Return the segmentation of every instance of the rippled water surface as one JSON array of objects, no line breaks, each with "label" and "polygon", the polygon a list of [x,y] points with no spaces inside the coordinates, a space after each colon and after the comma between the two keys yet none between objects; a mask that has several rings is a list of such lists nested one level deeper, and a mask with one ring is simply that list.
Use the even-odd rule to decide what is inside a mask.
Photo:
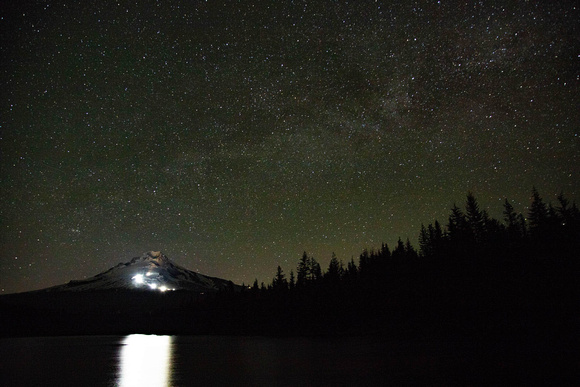
[{"label": "rippled water surface", "polygon": [[0,386],[172,386],[251,385],[330,385],[377,385],[390,382],[421,381],[433,380],[441,372],[430,373],[435,358],[421,355],[400,343],[396,347],[370,338],[345,338],[335,339],[187,336],[128,335],[123,336],[52,337],[0,339]]}]

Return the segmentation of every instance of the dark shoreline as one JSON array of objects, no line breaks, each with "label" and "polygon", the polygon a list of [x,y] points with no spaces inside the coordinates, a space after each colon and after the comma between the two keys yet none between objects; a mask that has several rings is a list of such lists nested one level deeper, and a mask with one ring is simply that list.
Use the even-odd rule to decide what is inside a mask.
[{"label": "dark shoreline", "polygon": [[[366,337],[396,348],[406,348],[406,356],[419,364],[421,359],[428,358],[438,367],[451,367],[470,380],[489,381],[507,380],[511,383],[571,385],[577,380],[580,361],[578,326],[578,263],[572,259],[514,259],[508,263],[504,261],[467,262],[461,265],[446,265],[424,262],[394,268],[383,280],[347,283],[338,286],[309,286],[295,290],[226,292],[201,295],[186,291],[165,292],[123,291],[64,292],[35,292],[0,296],[1,337],[17,337],[150,334],[188,336],[254,336],[323,339]],[[450,353],[452,358],[439,358]]]}]

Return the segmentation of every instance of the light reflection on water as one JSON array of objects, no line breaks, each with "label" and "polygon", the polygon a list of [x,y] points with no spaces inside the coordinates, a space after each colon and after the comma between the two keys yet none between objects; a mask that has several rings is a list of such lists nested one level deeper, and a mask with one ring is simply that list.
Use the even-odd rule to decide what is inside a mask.
[{"label": "light reflection on water", "polygon": [[118,385],[122,387],[135,386],[167,386],[171,385],[171,368],[173,345],[173,340],[172,336],[165,336],[133,334],[125,337],[120,348],[119,361]]},{"label": "light reflection on water", "polygon": [[373,337],[331,338],[291,338],[212,336],[172,336],[130,335],[126,336],[93,336],[0,338],[0,386],[99,386],[186,386],[195,384],[204,386],[221,385],[291,386],[312,385],[345,386],[366,386],[400,384],[428,384],[436,378],[449,377],[449,372],[471,354],[471,347],[462,348],[440,342],[428,342],[387,341]]}]

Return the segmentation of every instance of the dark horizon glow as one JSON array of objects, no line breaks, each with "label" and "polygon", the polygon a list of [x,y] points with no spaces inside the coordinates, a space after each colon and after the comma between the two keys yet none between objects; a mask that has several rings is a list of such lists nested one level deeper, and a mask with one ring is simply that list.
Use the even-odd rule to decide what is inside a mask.
[{"label": "dark horizon glow", "polygon": [[508,5],[493,1],[479,4],[433,1],[421,6],[408,2],[255,2],[246,5],[235,2],[40,2],[22,1],[0,9],[2,31],[0,169],[1,219],[0,294],[34,290],[89,277],[150,250],[160,250],[181,267],[244,284],[271,281],[279,264],[289,274],[305,250],[326,268],[333,252],[344,262],[386,241],[392,248],[400,236],[416,245],[420,226],[438,220],[444,225],[454,203],[463,208],[466,192],[471,191],[491,216],[501,220],[502,203],[507,196],[517,212],[527,213],[534,185],[546,202],[554,202],[561,191],[572,201],[580,194],[580,94],[578,8],[565,1]]}]

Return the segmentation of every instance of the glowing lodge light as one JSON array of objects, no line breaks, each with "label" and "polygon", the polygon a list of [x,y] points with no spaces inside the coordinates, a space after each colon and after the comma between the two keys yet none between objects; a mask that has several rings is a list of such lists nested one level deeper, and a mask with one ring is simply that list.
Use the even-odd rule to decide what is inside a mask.
[{"label": "glowing lodge light", "polygon": [[156,273],[149,272],[145,274],[137,274],[132,277],[134,287],[139,287],[146,286],[152,290],[157,290],[163,292],[170,291],[174,291],[176,288],[170,288],[165,285],[167,284],[162,284],[159,280],[159,276],[153,277]]}]

